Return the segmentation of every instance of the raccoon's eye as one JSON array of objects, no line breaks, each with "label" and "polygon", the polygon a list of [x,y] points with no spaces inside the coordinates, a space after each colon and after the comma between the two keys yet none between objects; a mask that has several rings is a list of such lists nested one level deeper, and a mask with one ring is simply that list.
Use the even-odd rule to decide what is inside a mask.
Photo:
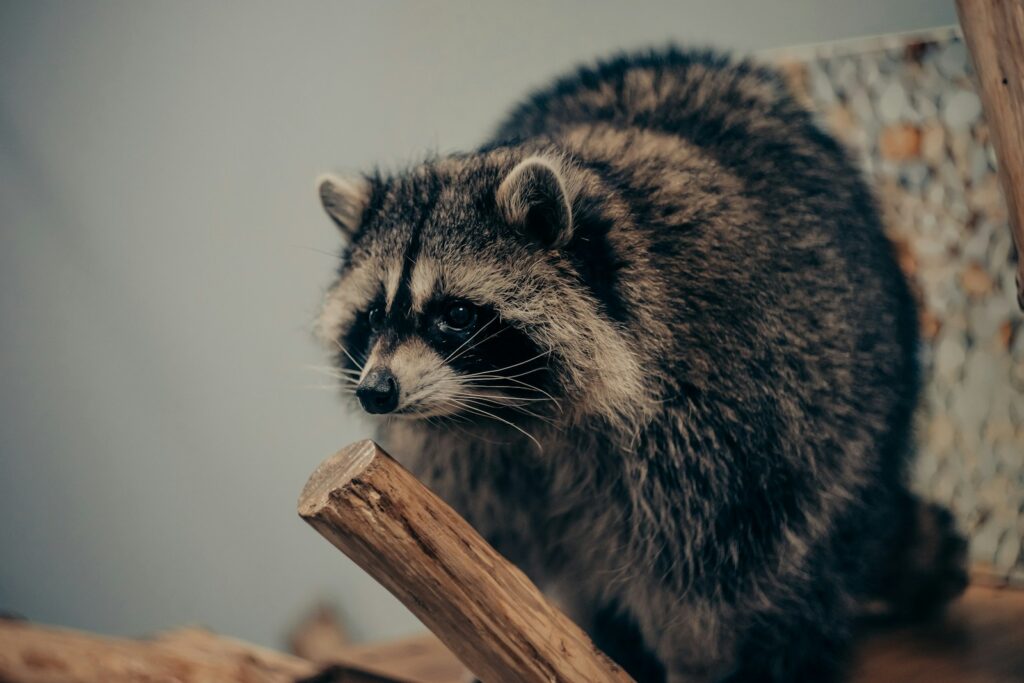
[{"label": "raccoon's eye", "polygon": [[441,323],[446,327],[454,331],[463,331],[469,328],[475,323],[477,316],[477,311],[475,306],[467,302],[460,301],[449,304],[444,310]]},{"label": "raccoon's eye", "polygon": [[376,331],[382,327],[384,320],[384,311],[382,307],[376,304],[375,306],[371,307],[367,313],[367,319],[372,329]]}]

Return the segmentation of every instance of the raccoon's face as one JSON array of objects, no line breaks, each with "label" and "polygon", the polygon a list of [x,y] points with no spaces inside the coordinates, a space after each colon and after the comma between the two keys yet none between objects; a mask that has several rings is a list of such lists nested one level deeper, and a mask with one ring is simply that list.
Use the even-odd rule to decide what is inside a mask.
[{"label": "raccoon's face", "polygon": [[[452,418],[457,424],[517,427],[523,422],[560,420],[565,402],[578,403],[620,373],[612,370],[604,379],[596,366],[623,344],[564,253],[573,233],[573,205],[578,189],[558,159],[535,157],[517,161],[508,150],[429,163],[392,178],[322,179],[319,190],[325,208],[349,242],[337,280],[328,293],[317,331],[334,353],[340,379],[367,413],[425,420]],[[617,364],[628,367],[620,352]]]}]

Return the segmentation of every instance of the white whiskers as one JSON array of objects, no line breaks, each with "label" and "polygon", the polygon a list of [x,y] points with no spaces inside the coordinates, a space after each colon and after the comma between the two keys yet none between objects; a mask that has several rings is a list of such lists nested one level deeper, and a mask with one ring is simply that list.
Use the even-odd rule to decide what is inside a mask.
[{"label": "white whiskers", "polygon": [[[346,355],[353,364],[357,367],[359,372],[361,372],[364,370],[364,366],[363,362],[358,361],[341,343],[336,340],[333,340],[334,343],[340,351]],[[365,363],[365,356],[364,361]]]},{"label": "white whiskers", "polygon": [[[454,373],[450,364],[506,331],[502,326],[485,334],[498,318],[490,320],[444,358],[438,356],[432,380],[421,376],[403,400],[401,408],[387,419],[402,418],[421,420],[435,428],[453,428],[468,435],[487,441],[482,432],[467,427],[478,419],[488,420],[504,425],[528,438],[541,451],[541,441],[514,418],[515,413],[557,428],[555,421],[538,408],[550,402],[560,411],[562,407],[559,401],[544,389],[532,385],[528,380],[530,376],[548,368],[545,359],[551,351],[543,351],[531,357],[507,365],[459,375]],[[321,388],[336,388],[352,396],[365,370],[365,358],[349,352],[337,339],[333,341],[341,355],[346,357],[355,367],[307,366],[307,369],[326,375],[338,384]],[[540,367],[525,367],[540,362]]]}]

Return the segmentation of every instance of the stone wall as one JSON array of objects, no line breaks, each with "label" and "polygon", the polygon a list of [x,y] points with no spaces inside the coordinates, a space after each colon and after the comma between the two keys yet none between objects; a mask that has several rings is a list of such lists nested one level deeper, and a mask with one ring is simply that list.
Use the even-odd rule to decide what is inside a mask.
[{"label": "stone wall", "polygon": [[914,283],[921,307],[925,385],[919,415],[919,450],[913,470],[915,487],[926,496],[949,505],[970,537],[972,558],[1009,573],[1024,572],[1024,327],[1015,299],[1014,254],[1005,207],[995,171],[995,159],[964,43],[952,28],[922,36],[897,36],[799,49],[776,55],[797,92],[818,115],[823,125],[837,134],[857,156],[876,191],[903,267]]}]

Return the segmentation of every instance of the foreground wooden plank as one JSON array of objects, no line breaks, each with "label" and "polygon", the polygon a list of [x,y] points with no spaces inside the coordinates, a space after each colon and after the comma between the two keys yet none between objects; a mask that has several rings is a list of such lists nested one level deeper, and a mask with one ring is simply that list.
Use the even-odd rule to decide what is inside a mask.
[{"label": "foreground wooden plank", "polygon": [[956,0],[957,11],[978,80],[984,110],[993,138],[1001,184],[1003,188],[1018,256],[1017,271],[1018,303],[1024,311],[1024,3],[1019,0]]},{"label": "foreground wooden plank", "polygon": [[449,647],[467,667],[488,683],[536,683],[552,681],[621,682],[632,680],[592,644],[586,634],[547,601],[523,573],[498,554],[461,517],[372,442],[366,441],[347,447],[321,464],[310,478],[300,497],[299,515],[397,597]]},{"label": "foreground wooden plank", "polygon": [[[4,683],[297,683],[307,679],[320,681],[321,666],[297,657],[262,648],[198,628],[186,628],[163,634],[151,640],[141,640],[105,637],[72,630],[43,626],[17,620],[0,619],[0,680]],[[328,676],[321,679],[333,683],[414,683],[413,679],[384,676],[339,658]]]},{"label": "foreground wooden plank", "polygon": [[70,630],[41,626],[22,621],[0,620],[0,681],[15,683],[133,683],[162,681],[182,683],[289,683],[312,675],[317,671],[314,665],[297,658],[208,634],[202,645],[179,642],[145,641],[103,637]]}]

